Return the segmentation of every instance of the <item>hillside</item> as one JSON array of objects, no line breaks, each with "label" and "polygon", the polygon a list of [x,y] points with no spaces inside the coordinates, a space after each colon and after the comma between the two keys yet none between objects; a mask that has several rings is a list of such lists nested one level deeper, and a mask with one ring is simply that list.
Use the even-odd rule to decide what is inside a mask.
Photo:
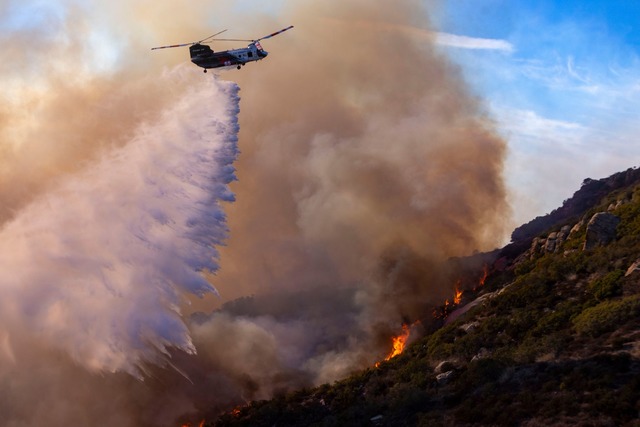
[{"label": "hillside", "polygon": [[280,396],[268,401],[255,402],[223,415],[209,426],[311,426],[558,425],[639,425],[640,407],[640,171],[631,169],[603,180],[586,180],[581,189],[559,209],[516,230],[513,243],[495,255],[496,260],[484,266],[485,276],[482,284],[462,291],[459,304],[443,306],[437,312],[436,328],[411,344],[402,354],[341,381]]}]

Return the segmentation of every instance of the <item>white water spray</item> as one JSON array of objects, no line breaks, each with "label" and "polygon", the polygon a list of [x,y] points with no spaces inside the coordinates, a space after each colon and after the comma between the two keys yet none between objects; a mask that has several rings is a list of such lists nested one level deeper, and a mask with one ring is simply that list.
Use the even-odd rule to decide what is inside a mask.
[{"label": "white water spray", "polygon": [[[67,353],[81,366],[96,372],[124,371],[140,377],[146,363],[163,363],[170,347],[193,353],[195,349],[178,307],[186,293],[200,295],[216,291],[201,274],[218,269],[216,245],[220,245],[227,236],[225,216],[219,202],[234,200],[227,183],[235,179],[233,163],[237,155],[237,116],[239,109],[238,87],[234,84],[207,78],[193,83],[179,99],[168,108],[157,122],[141,125],[129,143],[63,180],[48,192],[20,211],[0,231],[0,320],[4,329],[1,333],[0,359],[20,361],[20,349],[14,349],[12,335],[23,334],[49,348]],[[175,85],[177,80],[194,77],[194,73],[175,71],[165,76],[168,86]]]}]

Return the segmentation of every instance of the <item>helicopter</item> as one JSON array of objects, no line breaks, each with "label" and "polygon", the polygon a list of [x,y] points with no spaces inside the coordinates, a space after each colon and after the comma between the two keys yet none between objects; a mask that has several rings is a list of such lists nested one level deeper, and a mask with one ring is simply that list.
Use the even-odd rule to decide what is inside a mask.
[{"label": "helicopter", "polygon": [[[275,36],[293,28],[293,25],[255,40],[237,39],[215,39],[215,37],[228,30],[221,31],[197,42],[186,43],[174,45],[155,47],[150,50],[153,50],[189,46],[191,61],[196,65],[203,68],[205,73],[209,69],[233,66],[237,66],[238,70],[248,62],[257,61],[266,58],[268,54],[261,46],[260,41]],[[246,48],[233,49],[218,52],[214,52],[208,44],[213,40],[218,41],[240,41],[251,42]]]}]

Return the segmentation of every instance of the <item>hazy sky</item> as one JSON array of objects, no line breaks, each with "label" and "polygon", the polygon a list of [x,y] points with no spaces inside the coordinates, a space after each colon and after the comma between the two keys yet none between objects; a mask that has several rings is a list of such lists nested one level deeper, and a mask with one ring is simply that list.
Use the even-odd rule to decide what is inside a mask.
[{"label": "hazy sky", "polygon": [[516,222],[522,222],[557,207],[577,189],[584,178],[600,178],[638,164],[640,145],[638,140],[640,104],[640,2],[632,0],[546,1],[506,0],[459,0],[445,2],[442,9],[433,11],[432,21],[442,34],[438,39],[443,50],[461,66],[470,85],[482,97],[508,142],[507,181],[512,192]]}]

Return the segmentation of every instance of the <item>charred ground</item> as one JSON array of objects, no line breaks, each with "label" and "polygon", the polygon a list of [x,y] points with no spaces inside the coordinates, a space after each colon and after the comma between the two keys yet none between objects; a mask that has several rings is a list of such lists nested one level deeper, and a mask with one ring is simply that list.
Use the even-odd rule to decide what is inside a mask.
[{"label": "charred ground", "polygon": [[[636,168],[600,180],[585,180],[581,189],[559,209],[516,230],[513,243],[499,251],[478,256],[484,267],[465,273],[474,279],[464,280],[462,300],[458,307],[442,308],[441,312],[452,313],[466,305],[476,305],[452,321],[435,320],[432,329],[399,356],[334,383],[281,395],[271,400],[253,402],[221,416],[211,426],[306,426],[521,425],[636,425],[640,409],[640,241],[640,173]],[[596,234],[593,218],[604,214],[615,220],[610,242]],[[483,285],[471,287],[478,276],[483,276]]]}]

